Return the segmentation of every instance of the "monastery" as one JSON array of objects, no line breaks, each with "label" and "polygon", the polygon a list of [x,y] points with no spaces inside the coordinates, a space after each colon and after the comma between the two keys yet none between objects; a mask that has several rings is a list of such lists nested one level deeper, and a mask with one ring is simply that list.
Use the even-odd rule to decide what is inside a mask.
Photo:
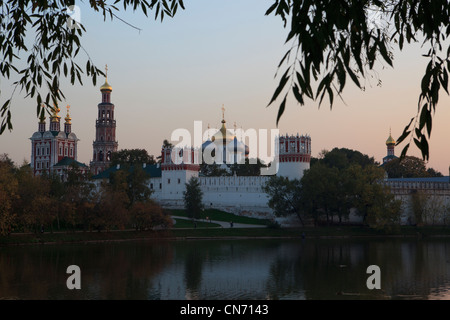
[{"label": "monastery", "polygon": [[[241,215],[266,217],[272,215],[272,211],[268,206],[268,197],[262,188],[271,175],[245,176],[201,176],[200,164],[206,151],[219,152],[222,167],[243,160],[249,156],[249,147],[237,138],[234,130],[227,130],[225,116],[223,112],[221,129],[202,144],[201,148],[185,147],[175,152],[169,147],[161,147],[161,164],[142,164],[144,171],[149,175],[148,184],[153,191],[152,198],[163,206],[169,208],[184,208],[183,193],[186,184],[191,177],[197,177],[200,181],[205,208],[215,208]],[[119,170],[121,166],[111,167],[111,154],[119,149],[116,137],[116,121],[114,117],[114,105],[111,101],[112,89],[106,76],[105,83],[100,87],[101,101],[98,105],[98,115],[95,123],[96,133],[93,145],[92,161],[89,166],[77,161],[77,148],[78,138],[72,131],[72,124],[68,106],[63,131],[60,127],[60,109],[57,107],[50,118],[50,126],[47,131],[45,117],[40,118],[37,131],[31,136],[31,166],[35,175],[41,174],[44,170],[58,174],[64,179],[71,165],[75,163],[84,172],[91,171],[95,180],[107,179],[112,172]],[[432,224],[441,224],[450,222],[450,182],[448,177],[436,178],[385,179],[382,183],[390,187],[396,198],[403,200],[401,224],[415,224],[412,206],[412,197],[419,192],[425,195],[428,205],[436,213],[426,222]],[[276,175],[294,179],[301,179],[305,170],[310,169],[311,149],[311,136],[298,134],[292,135],[283,135],[276,138],[275,144],[278,156]],[[383,160],[383,164],[395,158],[395,141],[390,134],[386,142],[387,155]],[[352,221],[358,218],[352,216]]]}]

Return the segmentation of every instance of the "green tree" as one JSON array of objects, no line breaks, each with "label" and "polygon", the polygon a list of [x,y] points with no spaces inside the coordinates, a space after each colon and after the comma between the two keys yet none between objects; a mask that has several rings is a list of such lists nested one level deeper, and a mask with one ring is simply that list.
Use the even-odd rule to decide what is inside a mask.
[{"label": "green tree", "polygon": [[425,214],[426,214],[425,209],[427,198],[426,194],[417,190],[414,191],[411,196],[412,205],[412,209],[414,220],[412,223],[418,226],[422,226],[424,224],[424,220]]},{"label": "green tree", "polygon": [[124,229],[129,222],[129,216],[128,212],[129,204],[129,200],[125,190],[114,188],[114,186],[107,183],[102,183],[98,201],[96,202],[94,214],[90,222],[93,227],[99,231],[103,229],[109,231],[115,228]]},{"label": "green tree", "polygon": [[245,162],[241,164],[237,163],[229,165],[228,166],[231,175],[244,176],[259,176],[261,173],[261,168],[265,168],[266,166],[261,159],[257,158],[258,159],[251,159],[245,158]]},{"label": "green tree", "polygon": [[299,180],[290,180],[284,177],[272,176],[263,187],[264,192],[269,196],[268,206],[272,209],[277,217],[284,217],[292,215],[296,215],[303,227],[305,224],[305,219],[307,218],[306,211],[302,205],[301,198],[302,200],[301,194],[302,188]]},{"label": "green tree", "polygon": [[387,232],[393,231],[400,226],[400,220],[401,200],[395,200],[394,195],[384,186],[380,184],[375,184],[373,185],[366,185],[364,192],[364,210],[366,210],[366,221],[369,227]]},{"label": "green tree", "polygon": [[203,161],[200,165],[200,174],[203,176],[211,177],[218,176],[230,176],[231,174],[228,170],[215,163],[211,164],[208,164],[204,162]]},{"label": "green tree", "polygon": [[56,219],[58,201],[50,194],[50,182],[47,176],[34,176],[31,167],[27,164],[25,164],[16,171],[16,176],[18,183],[18,194],[19,198],[15,202],[15,211],[17,215],[18,223],[20,225],[27,230],[31,230],[35,232],[40,232],[42,227],[46,228],[49,227],[53,230],[53,226],[52,222]]},{"label": "green tree", "polygon": [[400,221],[400,217],[401,201],[395,199],[395,197],[390,191],[389,187],[385,186],[382,182],[384,178],[384,172],[382,168],[375,166],[369,166],[362,170],[354,166],[352,172],[354,179],[358,182],[354,184],[353,189],[354,200],[353,203],[359,215],[363,217],[363,221],[372,228],[381,229],[389,231],[398,225]]},{"label": "green tree", "polygon": [[346,168],[353,164],[357,164],[364,168],[369,165],[378,165],[374,158],[364,154],[358,151],[345,148],[335,148],[330,151],[323,151],[323,155],[319,161],[326,165],[330,167],[335,167],[339,169]]},{"label": "green tree", "polygon": [[186,185],[186,189],[183,193],[185,210],[186,210],[189,218],[196,219],[201,218],[204,207],[202,200],[203,198],[203,193],[201,189],[199,179],[195,177],[191,177]]},{"label": "green tree", "polygon": [[405,156],[404,158],[400,158],[394,159],[388,162],[383,166],[389,178],[411,178],[428,177],[431,175],[427,171],[425,162],[423,160],[413,156]]},{"label": "green tree", "polygon": [[114,167],[119,164],[122,166],[126,166],[148,164],[156,164],[156,162],[153,155],[149,155],[145,149],[124,149],[119,151],[111,153],[111,167]]},{"label": "green tree", "polygon": [[141,165],[137,165],[131,166],[126,165],[119,170],[115,172],[111,173],[109,182],[115,191],[123,191],[127,195],[128,201],[128,207],[130,207],[136,202],[143,201],[147,201],[150,197],[153,191],[149,187],[148,182],[149,176],[143,169]]},{"label": "green tree", "polygon": [[433,168],[428,168],[427,171],[427,175],[430,177],[443,177],[443,174],[442,173],[438,171]]},{"label": "green tree", "polygon": [[340,193],[339,187],[340,173],[339,169],[328,167],[324,164],[318,163],[305,172],[301,180],[301,189],[302,202],[305,207],[313,218],[317,225],[320,221],[322,216],[324,216],[327,224],[333,223],[333,215],[340,213],[340,200],[344,199]]},{"label": "green tree", "polygon": [[371,172],[378,164],[373,157],[369,157],[358,151],[342,148],[343,149],[335,148],[331,151],[322,151],[321,155],[310,169],[306,171],[302,179],[302,189],[304,200],[304,206],[313,217],[316,224],[318,224],[324,215],[326,223],[334,223],[334,217],[337,216],[340,224],[349,217],[350,211],[355,204],[355,200],[358,193],[366,182],[363,177],[365,173]]},{"label": "green tree", "polygon": [[165,214],[162,208],[157,204],[153,201],[149,201],[145,202],[138,202],[134,203],[130,210],[130,216],[132,225],[138,230],[143,230],[152,229],[158,227],[167,228],[172,226],[172,220],[169,215]]},{"label": "green tree", "polygon": [[368,165],[364,167],[356,163],[344,168],[330,167],[320,161],[306,171],[301,180],[292,180],[282,177],[272,177],[263,189],[269,196],[269,205],[274,211],[277,216],[297,215],[302,223],[311,217],[315,225],[323,223],[332,224],[336,222],[336,217],[339,224],[347,220],[352,209],[356,209],[358,214],[362,216],[365,223],[374,228],[389,230],[397,224],[400,218],[400,204],[383,184],[384,170],[375,165]]},{"label": "green tree", "polygon": [[425,220],[426,225],[436,225],[445,223],[447,212],[446,207],[444,203],[444,197],[440,195],[430,195],[427,201]]},{"label": "green tree", "polygon": [[5,235],[11,232],[11,231],[14,226],[16,218],[16,215],[14,211],[14,203],[18,197],[18,182],[16,178],[14,173],[15,167],[13,163],[5,153],[4,155],[0,155],[0,235]]},{"label": "green tree", "polygon": [[78,166],[74,165],[68,172],[67,180],[63,182],[57,177],[51,188],[53,194],[58,194],[62,191],[62,195],[58,197],[60,205],[58,215],[58,228],[59,226],[59,219],[61,219],[67,227],[74,229],[76,225],[81,225],[87,229],[89,224],[85,225],[85,220],[94,206],[97,198],[96,189],[89,173],[83,173]]}]

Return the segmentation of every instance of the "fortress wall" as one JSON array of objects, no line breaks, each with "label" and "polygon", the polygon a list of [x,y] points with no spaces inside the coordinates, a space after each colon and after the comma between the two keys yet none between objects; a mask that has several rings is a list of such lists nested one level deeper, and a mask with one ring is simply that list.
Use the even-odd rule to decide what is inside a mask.
[{"label": "fortress wall", "polygon": [[[267,194],[263,191],[262,187],[270,177],[266,176],[251,176],[247,177],[241,176],[228,176],[224,177],[199,177],[202,193],[203,191],[203,201],[205,208],[215,208],[234,213],[248,216],[263,217],[272,217],[272,210],[267,206],[268,198]],[[168,208],[184,208],[183,195],[185,188],[184,182],[180,187],[176,179],[176,188],[170,187],[165,183],[161,181],[163,178],[151,178],[149,184],[153,184],[154,190],[152,198]],[[163,189],[158,189],[161,182]]]},{"label": "fortress wall", "polygon": [[446,225],[450,224],[450,183],[446,182],[401,181],[383,181],[385,185],[390,187],[392,193],[394,194],[395,198],[402,201],[401,212],[401,224],[406,225],[414,225],[417,223],[413,206],[413,199],[415,194],[420,194],[422,198],[423,213],[422,218],[423,223],[427,225]]}]

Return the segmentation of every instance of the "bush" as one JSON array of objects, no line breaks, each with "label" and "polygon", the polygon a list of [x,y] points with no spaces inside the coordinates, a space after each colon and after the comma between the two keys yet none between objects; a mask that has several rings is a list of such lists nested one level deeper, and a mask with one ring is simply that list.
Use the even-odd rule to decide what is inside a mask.
[{"label": "bush", "polygon": [[280,223],[275,220],[270,220],[267,224],[267,228],[273,229],[277,229],[281,228],[281,227]]}]

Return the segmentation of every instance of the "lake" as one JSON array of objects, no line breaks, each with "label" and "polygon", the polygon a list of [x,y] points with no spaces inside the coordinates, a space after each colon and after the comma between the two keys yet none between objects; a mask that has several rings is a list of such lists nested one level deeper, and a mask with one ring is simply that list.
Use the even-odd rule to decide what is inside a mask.
[{"label": "lake", "polygon": [[[273,240],[263,239],[241,240],[206,240],[145,241],[111,242],[107,243],[30,245],[0,247],[0,299],[109,299],[182,300],[189,299],[210,300],[259,299],[289,300],[356,299],[450,299],[450,239],[421,239],[387,238],[383,239],[333,239]],[[81,271],[81,290],[69,290],[65,283],[70,275],[65,272],[70,265],[78,265]],[[368,290],[366,283],[369,275],[366,268],[371,265],[379,265],[381,289]]]}]

